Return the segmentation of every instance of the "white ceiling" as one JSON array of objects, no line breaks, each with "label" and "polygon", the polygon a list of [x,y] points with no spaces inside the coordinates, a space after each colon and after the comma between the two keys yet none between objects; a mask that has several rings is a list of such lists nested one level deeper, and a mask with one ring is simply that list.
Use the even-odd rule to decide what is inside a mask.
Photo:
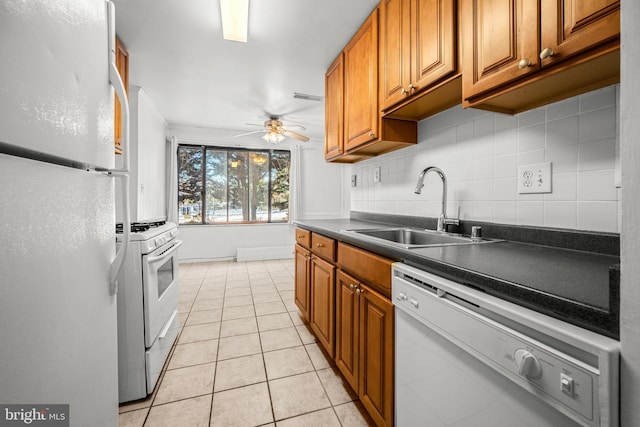
[{"label": "white ceiling", "polygon": [[[257,129],[245,123],[261,124],[272,114],[282,115],[285,124],[300,124],[306,127],[305,131],[296,131],[315,139],[324,140],[324,102],[293,99],[294,92],[324,96],[324,72],[377,4],[379,0],[250,0],[248,43],[242,43],[222,40],[219,0],[114,0],[116,7],[116,32],[130,53],[130,84],[142,87],[169,124],[228,129],[240,132]],[[241,138],[260,138],[258,134]]]}]

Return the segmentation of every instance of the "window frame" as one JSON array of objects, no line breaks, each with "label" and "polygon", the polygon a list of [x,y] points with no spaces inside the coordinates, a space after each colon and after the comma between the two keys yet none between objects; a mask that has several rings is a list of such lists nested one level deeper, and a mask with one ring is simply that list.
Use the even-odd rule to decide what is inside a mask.
[{"label": "window frame", "polygon": [[[289,177],[288,182],[290,190],[291,186],[291,150],[287,149],[259,149],[243,147],[234,147],[213,145],[191,144],[178,144],[177,149],[177,181],[178,201],[177,211],[178,217],[178,225],[183,226],[190,226],[213,225],[217,226],[249,224],[254,225],[277,224],[286,224],[290,222],[290,203],[287,204],[287,211],[288,215],[286,220],[272,220],[272,192],[273,186],[272,171],[272,155],[275,153],[286,153],[289,158]],[[229,160],[228,152],[242,152],[247,153],[247,158],[253,153],[267,156],[267,173],[268,177],[267,190],[267,221],[254,221],[250,220],[234,221],[229,221],[230,198],[229,183],[229,166],[226,167],[226,199],[227,221],[221,222],[207,222],[207,196],[207,151],[223,151],[227,153],[227,163]],[[194,149],[201,149],[201,161],[200,181],[201,185],[201,205],[200,210],[201,222],[196,222],[180,223],[179,219],[181,212],[181,208],[179,198],[180,184],[180,152],[181,148]],[[290,191],[289,191],[288,203],[290,201]]]}]

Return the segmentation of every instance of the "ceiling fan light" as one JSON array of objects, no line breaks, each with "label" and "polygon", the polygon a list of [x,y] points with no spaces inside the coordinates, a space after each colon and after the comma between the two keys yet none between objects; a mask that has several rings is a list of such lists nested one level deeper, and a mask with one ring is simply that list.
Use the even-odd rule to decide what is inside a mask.
[{"label": "ceiling fan light", "polygon": [[264,140],[270,143],[275,144],[280,142],[286,138],[283,135],[276,131],[272,130],[266,132],[262,137]]},{"label": "ceiling fan light", "polygon": [[247,43],[248,23],[249,0],[220,0],[221,15],[223,31],[223,39],[228,40]]}]

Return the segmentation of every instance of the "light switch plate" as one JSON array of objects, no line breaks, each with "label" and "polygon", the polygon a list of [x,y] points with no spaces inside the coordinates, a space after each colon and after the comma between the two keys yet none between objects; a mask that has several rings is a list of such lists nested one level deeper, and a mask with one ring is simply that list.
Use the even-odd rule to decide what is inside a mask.
[{"label": "light switch plate", "polygon": [[518,193],[521,194],[546,193],[552,193],[551,186],[551,163],[538,163],[540,164],[523,165],[518,167]]},{"label": "light switch plate", "polygon": [[374,183],[380,183],[381,181],[381,167],[379,166],[374,168]]}]

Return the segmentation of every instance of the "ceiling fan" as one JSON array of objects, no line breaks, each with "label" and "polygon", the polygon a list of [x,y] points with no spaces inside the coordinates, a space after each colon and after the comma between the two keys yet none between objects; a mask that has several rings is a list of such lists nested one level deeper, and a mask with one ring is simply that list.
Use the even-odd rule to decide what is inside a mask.
[{"label": "ceiling fan", "polygon": [[265,134],[261,137],[266,141],[274,144],[282,141],[288,136],[299,140],[303,142],[309,141],[309,138],[291,130],[293,128],[304,130],[307,129],[300,125],[284,125],[279,116],[275,115],[271,115],[269,119],[265,121],[263,125],[253,124],[247,123],[251,126],[259,126],[264,128],[259,130],[246,132],[234,135],[232,137],[239,137],[257,133],[263,133]]}]

